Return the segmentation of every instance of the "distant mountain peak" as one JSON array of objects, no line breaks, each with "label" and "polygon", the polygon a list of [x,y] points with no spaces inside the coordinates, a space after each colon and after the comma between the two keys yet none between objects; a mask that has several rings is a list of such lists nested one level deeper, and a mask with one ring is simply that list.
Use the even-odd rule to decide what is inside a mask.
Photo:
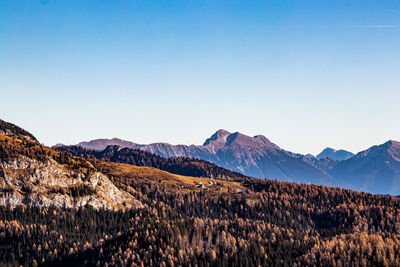
[{"label": "distant mountain peak", "polygon": [[330,147],[328,147],[324,149],[321,153],[325,152],[326,153],[330,152],[334,153],[338,151],[337,150]]},{"label": "distant mountain peak", "polygon": [[267,144],[275,146],[277,146],[271,142],[268,138],[262,135],[257,135],[253,137],[253,138],[262,142],[265,144]]},{"label": "distant mountain peak", "polygon": [[222,129],[221,129],[216,132],[209,138],[204,142],[203,146],[205,146],[216,143],[222,143],[222,145],[224,144],[227,138],[227,137],[231,135],[231,133],[226,130]]},{"label": "distant mountain peak", "polygon": [[245,147],[249,149],[253,149],[257,150],[256,154],[260,153],[262,154],[264,153],[260,151],[275,151],[280,149],[278,146],[271,142],[265,136],[259,135],[253,136],[255,137],[248,136],[239,132],[235,132],[228,136],[226,142],[224,146],[226,147],[230,147],[234,149],[233,147],[240,147],[244,148]]},{"label": "distant mountain peak", "polygon": [[380,145],[377,145],[373,146],[368,149],[357,154],[358,155],[364,156],[372,153],[373,154],[379,154],[383,153],[390,154],[390,155],[398,157],[400,153],[400,142],[394,140],[390,140]]},{"label": "distant mountain peak", "polygon": [[382,145],[383,147],[384,145],[385,149],[389,155],[395,159],[395,160],[400,162],[400,142],[394,140],[390,140],[388,141]]},{"label": "distant mountain peak", "polygon": [[236,144],[240,145],[249,146],[254,146],[257,142],[258,141],[254,138],[243,134],[239,132],[235,132],[228,136],[226,143],[226,145]]},{"label": "distant mountain peak", "polygon": [[341,149],[337,150],[330,147],[327,147],[319,154],[317,156],[318,159],[321,159],[330,157],[336,160],[340,161],[349,159],[356,155],[354,153]]},{"label": "distant mountain peak", "polygon": [[232,134],[228,131],[224,129],[220,129],[214,134],[221,135],[229,135]]},{"label": "distant mountain peak", "polygon": [[400,147],[400,142],[394,140],[390,140],[388,141],[383,144],[385,146],[387,146],[392,147],[390,146]]},{"label": "distant mountain peak", "polygon": [[77,146],[79,146],[90,149],[99,150],[104,150],[107,146],[112,145],[117,145],[123,147],[127,147],[132,148],[137,146],[137,144],[129,141],[123,140],[115,137],[111,139],[97,139],[78,143]]},{"label": "distant mountain peak", "polygon": [[256,135],[252,138],[264,140],[268,140],[269,142],[268,138],[264,137],[266,136],[260,135]]},{"label": "distant mountain peak", "polygon": [[228,145],[236,141],[240,141],[237,139],[249,139],[249,137],[242,134],[238,132],[235,132],[233,133],[227,137],[226,144]]},{"label": "distant mountain peak", "polygon": [[373,192],[385,192],[391,194],[398,194],[400,191],[400,142],[390,140],[380,145],[375,145],[365,150],[360,152],[355,156],[348,160],[339,162],[332,173],[339,181],[341,180],[358,186],[357,190]]}]

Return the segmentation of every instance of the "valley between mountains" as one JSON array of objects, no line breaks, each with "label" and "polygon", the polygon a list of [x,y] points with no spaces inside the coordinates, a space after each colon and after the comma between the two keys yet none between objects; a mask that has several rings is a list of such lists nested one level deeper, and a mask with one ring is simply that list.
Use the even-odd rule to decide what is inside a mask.
[{"label": "valley between mountains", "polygon": [[[316,157],[296,154],[283,150],[263,136],[250,137],[221,130],[206,140],[203,146],[173,146],[166,144],[140,145],[120,140],[98,140],[76,146],[57,146],[50,148],[43,145],[29,132],[13,124],[0,120],[0,265],[5,266],[317,266],[400,266],[400,199],[390,195],[378,195],[316,184],[344,183],[365,187],[367,191],[383,182],[383,176],[388,183],[376,190],[396,190],[397,173],[400,146],[394,140],[353,155],[332,150],[325,151],[328,157]],[[282,180],[254,178],[266,176]],[[295,180],[304,184],[288,182]]]}]

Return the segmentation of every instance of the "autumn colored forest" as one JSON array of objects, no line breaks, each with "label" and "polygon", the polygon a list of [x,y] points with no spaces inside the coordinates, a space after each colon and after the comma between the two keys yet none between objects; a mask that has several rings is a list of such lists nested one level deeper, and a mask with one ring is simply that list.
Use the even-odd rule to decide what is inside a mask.
[{"label": "autumn colored forest", "polygon": [[[109,153],[99,153],[85,149],[61,147],[57,151],[43,146],[23,132],[24,136],[0,134],[0,159],[2,163],[0,170],[2,204],[0,208],[0,266],[242,266],[400,266],[400,199],[392,196],[376,195],[335,188],[252,178],[223,169],[208,162],[186,158],[165,159],[147,152],[110,148]],[[113,183],[106,188],[129,195],[135,202],[129,207],[123,203],[112,209],[93,205],[67,207],[54,202],[51,206],[39,201],[46,196],[67,198],[72,204],[79,199],[105,198],[100,192],[105,184],[91,185],[95,173],[99,177],[106,177]],[[57,187],[36,180],[28,183],[28,179],[34,179],[43,170],[54,170],[55,166],[71,176],[66,180],[78,177],[83,183],[72,185],[65,181]],[[22,205],[12,205],[11,199],[23,199]]]}]

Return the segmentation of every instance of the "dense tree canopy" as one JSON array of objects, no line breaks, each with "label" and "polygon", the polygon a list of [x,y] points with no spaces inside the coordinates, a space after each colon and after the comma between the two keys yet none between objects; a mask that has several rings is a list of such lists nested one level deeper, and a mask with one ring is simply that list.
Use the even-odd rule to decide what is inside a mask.
[{"label": "dense tree canopy", "polygon": [[[0,141],[0,158],[4,163],[20,156],[29,157],[44,161],[55,160],[68,168],[101,171],[119,188],[128,192],[144,204],[143,208],[120,210],[96,210],[88,206],[75,209],[22,206],[15,208],[0,205],[0,265],[11,266],[214,266],[400,266],[400,199],[390,196],[375,195],[336,188],[257,179],[237,175],[230,178],[226,172],[218,179],[209,179],[210,185],[202,186],[183,186],[182,181],[201,178],[182,177],[180,182],[175,181],[176,176],[166,174],[162,176],[151,168],[140,168],[141,173],[118,170],[132,165],[112,163],[103,160],[128,162],[131,153],[100,157],[90,150],[86,155],[86,159],[54,151],[31,142],[3,137]],[[183,158],[171,159],[158,158],[144,152],[145,158],[140,158],[142,151],[136,151],[137,155],[132,157],[132,163],[166,169],[169,163],[178,171],[194,173],[198,162],[202,168],[197,168],[202,174],[218,172],[218,167]],[[96,194],[86,187],[71,187],[71,190],[54,193],[74,196]],[[5,168],[0,168],[0,180],[4,175]],[[137,163],[136,159],[142,159],[141,163]]]}]

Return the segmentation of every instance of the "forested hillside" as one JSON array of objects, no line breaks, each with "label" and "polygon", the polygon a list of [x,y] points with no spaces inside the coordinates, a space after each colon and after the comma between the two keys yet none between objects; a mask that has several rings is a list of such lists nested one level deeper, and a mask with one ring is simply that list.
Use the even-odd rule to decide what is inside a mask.
[{"label": "forested hillside", "polygon": [[[18,205],[11,206],[4,201],[0,203],[0,266],[275,266],[400,266],[400,199],[392,196],[376,195],[337,188],[257,179],[239,175],[227,176],[228,172],[218,175],[219,167],[202,161],[190,161],[185,165],[186,158],[171,160],[155,157],[151,154],[135,154],[131,162],[141,166],[110,161],[127,161],[122,152],[116,159],[109,155],[102,157],[89,150],[85,158],[71,155],[82,151],[58,152],[29,141],[25,141],[1,135],[0,146],[0,174],[1,188],[0,195],[4,200],[11,195],[39,201],[23,201]],[[69,198],[75,205],[83,198],[103,200],[111,205],[93,205],[90,201],[69,207],[65,205],[45,205],[39,200],[50,194],[52,199]],[[116,206],[110,195],[101,190],[113,187],[135,204],[130,206],[125,201]],[[104,177],[98,184],[88,184],[92,190],[81,188],[69,192],[71,183],[93,181],[91,177],[95,172]],[[201,162],[200,175],[181,175],[156,168],[167,168],[170,163],[176,170],[197,174],[192,171],[197,162]],[[44,173],[64,186],[59,190],[49,187],[40,175]],[[49,173],[44,168],[49,164],[56,167],[57,172]],[[214,178],[203,176],[208,171],[213,174]],[[121,151],[121,148],[111,147],[109,151]],[[113,186],[103,187],[107,180]],[[11,165],[17,160],[19,165]]]},{"label": "forested hillside", "polygon": [[399,200],[391,197],[372,195],[321,187],[252,179],[243,183],[243,193],[207,191],[202,189],[183,190],[181,186],[164,181],[145,182],[113,174],[112,180],[121,188],[131,187],[135,189],[135,197],[147,205],[143,209],[119,211],[94,210],[87,206],[78,210],[28,207],[13,209],[1,208],[0,237],[2,263],[29,265],[33,264],[74,266],[87,265],[148,266],[212,266],[302,266],[315,264],[319,266],[347,266],[357,262],[361,266],[399,266],[400,227]]}]

